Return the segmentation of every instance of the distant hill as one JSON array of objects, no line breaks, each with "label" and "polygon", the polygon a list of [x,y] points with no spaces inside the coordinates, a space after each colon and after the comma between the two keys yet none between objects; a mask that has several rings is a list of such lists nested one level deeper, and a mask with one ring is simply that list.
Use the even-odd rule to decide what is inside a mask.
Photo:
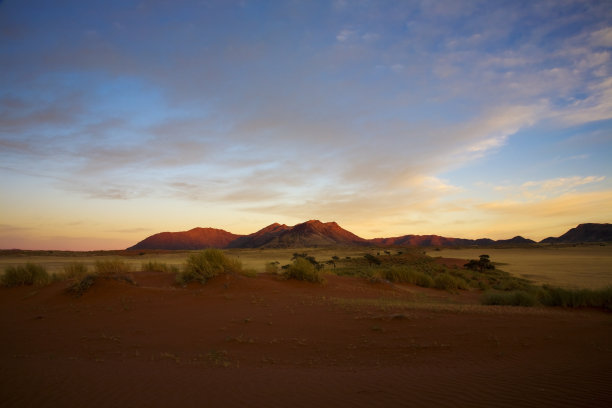
[{"label": "distant hill", "polygon": [[530,239],[527,239],[521,236],[514,236],[516,237],[510,239],[500,240],[495,241],[496,244],[532,244],[536,242]]},{"label": "distant hill", "polygon": [[131,250],[138,249],[157,249],[180,250],[188,250],[210,248],[225,248],[232,242],[241,237],[241,235],[237,235],[220,229],[208,228],[194,228],[188,231],[176,232],[164,232],[153,235],[127,249]]},{"label": "distant hill", "polygon": [[273,247],[277,248],[308,247],[335,246],[367,245],[368,241],[342,228],[335,222],[323,223],[317,220],[312,220],[290,227],[280,226],[266,236],[267,242],[260,244],[259,247]]},{"label": "distant hill", "polygon": [[583,224],[580,224],[576,227],[569,230],[564,234],[559,237],[549,237],[539,242],[544,243],[569,243],[592,242],[612,242],[612,224],[606,223],[587,223]]},{"label": "distant hill", "polygon": [[[197,228],[181,232],[163,232],[149,237],[128,249],[152,249],[183,250],[200,249],[212,247],[217,248],[296,248],[340,246],[361,246],[366,245],[387,247],[392,246],[417,246],[421,247],[432,246],[448,247],[459,246],[526,245],[535,243],[535,241],[519,236],[506,240],[452,238],[435,235],[407,235],[389,238],[364,239],[342,228],[335,222],[324,223],[317,220],[312,220],[293,226],[274,223],[254,233],[246,235],[238,235],[220,229],[208,228]],[[612,224],[581,224],[557,238],[553,237],[543,239],[541,243],[612,242]]]}]

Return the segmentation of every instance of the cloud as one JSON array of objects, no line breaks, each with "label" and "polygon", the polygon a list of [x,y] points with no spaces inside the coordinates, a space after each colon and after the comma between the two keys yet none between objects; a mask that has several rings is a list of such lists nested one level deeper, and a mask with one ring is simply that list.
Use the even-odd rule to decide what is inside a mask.
[{"label": "cloud", "polygon": [[606,47],[612,47],[612,27],[608,27],[601,29],[591,33],[590,35],[591,39],[593,45],[597,46]]},{"label": "cloud", "polygon": [[583,177],[575,176],[573,177],[563,178],[558,178],[540,181],[529,181],[522,184],[522,188],[536,188],[545,192],[555,192],[574,189],[573,188],[587,184],[602,182],[606,178],[603,176],[591,176]]},{"label": "cloud", "polygon": [[350,40],[356,37],[356,31],[348,29],[343,29],[336,35],[336,39],[340,42],[345,42]]},{"label": "cloud", "polygon": [[581,100],[577,100],[570,105],[555,112],[555,117],[564,122],[571,125],[576,125],[603,120],[607,120],[612,118],[612,78],[608,78],[589,87],[589,96]]},{"label": "cloud", "polygon": [[586,222],[595,218],[601,222],[612,219],[612,211],[608,204],[612,198],[612,191],[608,190],[603,191],[566,193],[556,197],[529,202],[519,201],[495,201],[483,203],[477,206],[479,209],[500,215],[525,220],[536,220],[541,217],[549,218],[556,217],[568,217],[576,222]]}]

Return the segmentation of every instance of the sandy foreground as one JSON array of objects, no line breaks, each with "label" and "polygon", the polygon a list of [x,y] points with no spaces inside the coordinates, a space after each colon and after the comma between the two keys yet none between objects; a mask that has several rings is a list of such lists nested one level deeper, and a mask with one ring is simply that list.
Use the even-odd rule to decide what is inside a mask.
[{"label": "sandy foreground", "polygon": [[346,407],[543,407],[612,407],[612,314],[601,311],[479,306],[477,291],[454,294],[406,285],[371,283],[358,278],[327,276],[325,285],[282,280],[273,275],[220,277],[206,284],[177,288],[171,275],[162,273],[133,273],[137,286],[117,281],[100,281],[79,299],[66,294],[67,281],[40,288],[0,289],[0,399],[2,407],[169,407],[304,407],[323,406]]}]

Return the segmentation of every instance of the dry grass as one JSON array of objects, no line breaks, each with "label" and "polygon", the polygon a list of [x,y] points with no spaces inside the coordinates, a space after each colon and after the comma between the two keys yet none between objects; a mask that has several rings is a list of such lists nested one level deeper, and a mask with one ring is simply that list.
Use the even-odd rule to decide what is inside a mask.
[{"label": "dry grass", "polygon": [[573,288],[598,289],[612,284],[612,245],[587,245],[583,246],[548,246],[528,248],[489,248],[449,249],[427,252],[431,257],[443,257],[467,259],[477,259],[482,254],[488,254],[494,263],[501,264],[499,267],[512,275],[528,279],[538,284],[549,284],[560,287]]}]

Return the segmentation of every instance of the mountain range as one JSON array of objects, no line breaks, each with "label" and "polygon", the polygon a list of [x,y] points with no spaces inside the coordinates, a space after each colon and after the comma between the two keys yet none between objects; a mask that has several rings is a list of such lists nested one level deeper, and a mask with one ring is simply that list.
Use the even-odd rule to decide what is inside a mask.
[{"label": "mountain range", "polygon": [[[292,226],[274,223],[254,233],[246,235],[238,235],[221,229],[207,228],[195,228],[188,231],[176,232],[164,232],[153,235],[126,249],[132,250],[141,249],[154,249],[185,250],[211,248],[289,248],[312,247],[350,246],[467,246],[484,246],[510,244],[517,245],[534,244],[535,241],[518,236],[506,240],[449,238],[435,235],[406,235],[398,237],[386,238],[364,239],[342,228],[335,222],[324,223],[316,219]],[[559,237],[549,237],[539,242],[543,243],[603,242],[612,241],[612,224],[595,224],[591,223],[578,225]]]}]

